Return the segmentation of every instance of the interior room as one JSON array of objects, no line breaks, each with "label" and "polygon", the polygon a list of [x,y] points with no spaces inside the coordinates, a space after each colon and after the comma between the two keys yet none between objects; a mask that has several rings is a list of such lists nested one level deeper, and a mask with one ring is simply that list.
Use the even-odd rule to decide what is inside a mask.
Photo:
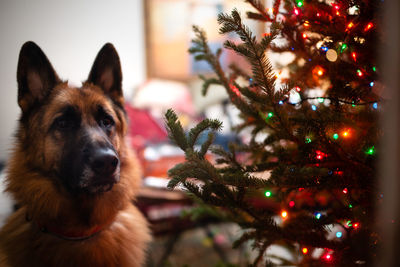
[{"label": "interior room", "polygon": [[[98,52],[106,43],[112,43],[120,58],[125,115],[128,119],[127,146],[135,151],[141,169],[140,186],[132,202],[149,222],[153,238],[146,253],[146,267],[260,266],[393,266],[399,246],[396,241],[399,236],[398,155],[399,151],[398,96],[398,48],[399,3],[376,0],[271,0],[255,1],[233,0],[77,0],[63,1],[41,0],[3,0],[0,4],[0,31],[1,35],[0,64],[0,192],[0,228],[6,224],[7,218],[21,208],[9,192],[3,192],[7,187],[7,168],[18,141],[15,133],[20,121],[21,111],[18,101],[17,67],[20,50],[25,42],[33,41],[44,51],[60,79],[70,86],[78,88],[88,80],[90,70]],[[207,36],[206,48],[199,40],[201,35],[193,25],[203,29]],[[196,132],[190,130],[206,119],[208,124]],[[206,206],[201,200],[207,192],[210,199]],[[241,20],[236,16],[233,10],[238,10]],[[305,222],[299,227],[295,220]],[[192,166],[192,172],[182,168]],[[213,150],[211,143],[220,147]]]}]

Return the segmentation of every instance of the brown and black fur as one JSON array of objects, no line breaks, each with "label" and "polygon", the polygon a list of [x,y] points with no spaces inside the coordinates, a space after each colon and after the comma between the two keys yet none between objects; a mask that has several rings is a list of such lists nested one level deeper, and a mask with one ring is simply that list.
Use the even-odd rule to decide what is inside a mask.
[{"label": "brown and black fur", "polygon": [[94,266],[98,267],[129,266],[142,266],[145,256],[145,250],[150,237],[146,221],[139,211],[131,204],[140,183],[140,169],[134,154],[125,143],[127,125],[121,85],[122,77],[119,58],[112,44],[106,44],[98,54],[86,82],[79,88],[70,87],[67,83],[61,81],[41,49],[32,42],[26,42],[21,50],[17,69],[18,91],[18,103],[22,111],[16,135],[16,145],[7,167],[6,189],[13,197],[20,207],[8,220],[0,232],[0,266]]}]

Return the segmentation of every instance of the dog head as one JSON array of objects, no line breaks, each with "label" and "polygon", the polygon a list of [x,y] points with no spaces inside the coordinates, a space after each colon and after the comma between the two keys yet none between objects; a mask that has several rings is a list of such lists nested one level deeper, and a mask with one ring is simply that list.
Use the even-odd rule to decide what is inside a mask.
[{"label": "dog head", "polygon": [[17,74],[18,88],[18,103],[22,112],[19,129],[17,135],[23,148],[26,152],[25,164],[33,170],[40,173],[66,188],[69,192],[77,194],[83,193],[94,194],[100,194],[111,190],[114,184],[119,182],[121,165],[121,143],[126,131],[126,125],[122,89],[122,76],[119,58],[117,52],[111,44],[105,44],[98,54],[95,60],[87,80],[81,87],[70,87],[67,82],[61,81],[47,58],[40,48],[34,42],[27,42],[22,47],[19,58]]}]

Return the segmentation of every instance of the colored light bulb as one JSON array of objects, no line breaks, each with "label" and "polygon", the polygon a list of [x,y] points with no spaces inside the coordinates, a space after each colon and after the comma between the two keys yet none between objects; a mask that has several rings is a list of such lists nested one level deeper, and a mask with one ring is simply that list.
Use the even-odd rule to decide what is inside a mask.
[{"label": "colored light bulb", "polygon": [[339,137],[340,136],[336,133],[333,134],[333,139],[337,140]]},{"label": "colored light bulb", "polygon": [[367,24],[364,29],[364,32],[368,31],[375,25],[371,22]]},{"label": "colored light bulb", "polygon": [[357,54],[354,52],[352,52],[351,55],[354,61],[357,61]]},{"label": "colored light bulb", "polygon": [[292,209],[295,205],[295,202],[294,201],[290,201],[289,204],[289,205]]},{"label": "colored light bulb", "polygon": [[315,111],[317,110],[317,107],[314,105],[312,105],[311,108],[314,112]]},{"label": "colored light bulb", "polygon": [[303,39],[307,39],[307,34],[305,33],[303,33],[302,36]]},{"label": "colored light bulb", "polygon": [[315,214],[315,218],[319,220],[321,218],[322,214],[318,212],[316,213]]},{"label": "colored light bulb", "polygon": [[294,13],[295,15],[299,15],[300,13],[299,9],[295,7],[294,9]]},{"label": "colored light bulb", "polygon": [[288,215],[287,211],[283,210],[281,213],[281,217],[284,219],[286,219]]},{"label": "colored light bulb", "polygon": [[308,253],[308,249],[304,247],[302,250],[303,255],[304,254],[307,254]]},{"label": "colored light bulb", "polygon": [[375,153],[375,147],[373,146],[369,148],[366,152],[367,155],[374,155]]},{"label": "colored light bulb", "polygon": [[372,104],[374,105],[372,105],[374,109],[378,109],[378,103],[376,102],[374,103]]},{"label": "colored light bulb", "polygon": [[347,194],[348,193],[348,189],[346,188],[344,188],[342,192],[345,194]]},{"label": "colored light bulb", "polygon": [[370,82],[369,86],[370,84],[370,87],[372,87],[374,86],[374,82]]},{"label": "colored light bulb", "polygon": [[268,118],[274,117],[272,116],[274,115],[273,112],[269,112],[267,116],[268,116]]},{"label": "colored light bulb", "polygon": [[341,238],[343,234],[341,233],[343,232],[338,231],[337,233],[336,231],[336,236],[337,238]]},{"label": "colored light bulb", "polygon": [[347,130],[342,131],[341,135],[345,138],[349,138],[351,135],[350,129],[345,129]]},{"label": "colored light bulb", "polygon": [[305,141],[305,143],[311,143],[312,141],[310,138],[306,138]]},{"label": "colored light bulb", "polygon": [[332,260],[332,256],[329,254],[325,254],[323,257],[324,259],[328,261]]},{"label": "colored light bulb", "polygon": [[377,67],[373,66],[372,69],[375,73],[376,72],[376,68]]},{"label": "colored light bulb", "polygon": [[271,197],[272,194],[271,191],[266,191],[265,194],[266,197]]},{"label": "colored light bulb", "polygon": [[360,78],[361,77],[363,76],[363,72],[359,69],[357,70],[357,74]]},{"label": "colored light bulb", "polygon": [[281,100],[277,103],[280,105],[283,105],[284,102]]},{"label": "colored light bulb", "polygon": [[302,7],[304,5],[303,1],[297,1],[297,5],[298,7]]},{"label": "colored light bulb", "polygon": [[354,25],[354,24],[355,23],[352,22],[348,23],[347,28],[348,29],[352,28]]},{"label": "colored light bulb", "polygon": [[345,43],[342,44],[340,50],[341,48],[341,52],[342,52],[347,48],[347,44]]}]

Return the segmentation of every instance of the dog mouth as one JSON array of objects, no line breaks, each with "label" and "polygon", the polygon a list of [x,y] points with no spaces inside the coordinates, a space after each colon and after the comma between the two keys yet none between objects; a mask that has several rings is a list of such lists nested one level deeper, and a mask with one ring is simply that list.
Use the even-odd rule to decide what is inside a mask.
[{"label": "dog mouth", "polygon": [[87,187],[86,190],[91,194],[98,194],[107,192],[112,190],[114,183],[109,183],[111,184],[97,185],[92,185]]},{"label": "dog mouth", "polygon": [[118,167],[113,174],[105,176],[97,174],[89,167],[85,167],[83,172],[79,180],[80,180],[79,185],[78,184],[79,189],[90,194],[98,194],[105,193],[111,191],[115,184],[119,182],[120,176]]}]

